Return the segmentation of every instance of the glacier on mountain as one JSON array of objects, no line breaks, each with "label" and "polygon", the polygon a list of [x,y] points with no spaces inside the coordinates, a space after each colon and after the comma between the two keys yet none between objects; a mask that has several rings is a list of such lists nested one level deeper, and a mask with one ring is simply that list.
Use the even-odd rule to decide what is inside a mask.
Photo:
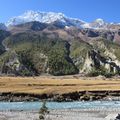
[{"label": "glacier on mountain", "polygon": [[[73,26],[78,28],[82,28],[85,29],[83,28],[96,29],[110,29],[112,24],[110,23],[105,22],[104,20],[100,18],[95,20],[95,21],[89,23],[81,20],[80,19],[72,18],[68,17],[61,13],[49,12],[30,11],[32,10],[28,11],[27,11],[21,15],[16,17],[11,18],[5,25],[8,27],[11,26],[13,26],[26,23],[29,22],[38,21],[38,22],[50,24],[51,23],[57,22],[57,24],[64,25],[66,28],[66,26],[68,27]],[[114,24],[115,25],[120,25],[120,24]]]}]

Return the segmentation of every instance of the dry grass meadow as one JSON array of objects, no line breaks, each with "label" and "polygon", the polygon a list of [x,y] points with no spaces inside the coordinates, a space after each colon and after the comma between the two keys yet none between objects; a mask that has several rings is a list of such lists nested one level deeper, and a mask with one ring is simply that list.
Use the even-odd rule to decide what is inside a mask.
[{"label": "dry grass meadow", "polygon": [[93,78],[75,77],[54,77],[50,76],[46,77],[47,76],[43,76],[41,77],[0,77],[0,92],[3,93],[9,92],[16,93],[21,93],[36,94],[51,93],[55,94],[57,93],[59,94],[72,92],[79,91],[93,91],[100,90],[98,91],[107,90],[120,90],[120,79],[111,79]]}]

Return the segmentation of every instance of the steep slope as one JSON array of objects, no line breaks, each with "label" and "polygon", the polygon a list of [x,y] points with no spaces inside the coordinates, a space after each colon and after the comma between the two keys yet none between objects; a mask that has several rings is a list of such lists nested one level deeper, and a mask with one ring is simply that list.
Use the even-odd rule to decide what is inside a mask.
[{"label": "steep slope", "polygon": [[86,56],[85,65],[84,63],[83,71],[88,72],[94,69],[95,70],[101,70],[105,72],[101,74],[112,73],[119,73],[120,69],[120,54],[119,56],[120,49],[120,45],[117,44],[110,41],[106,41],[105,39],[97,39],[99,40],[95,40],[88,42],[93,46],[93,50],[89,51],[87,55]]},{"label": "steep slope", "polygon": [[120,70],[120,54],[119,56],[120,49],[120,45],[116,43],[115,39],[115,35],[118,34],[119,36],[119,32],[114,31],[114,32],[106,30],[85,29],[81,29],[74,27],[65,27],[60,24],[56,21],[50,24],[33,21],[35,22],[30,22],[9,27],[9,32],[3,31],[0,37],[1,41],[1,44],[4,49],[0,56],[0,74],[20,75],[24,76],[25,75],[29,76],[32,75],[39,75],[43,73],[46,73],[54,75],[64,75],[82,73],[86,74],[94,71],[98,71],[98,74],[105,74],[112,73],[117,74]]},{"label": "steep slope", "polygon": [[80,72],[81,72],[81,68],[82,69],[86,58],[86,54],[93,49],[93,45],[92,47],[89,43],[83,41],[76,38],[77,39],[74,39],[71,43],[71,48],[70,53],[72,54],[70,54],[72,59],[73,59],[74,64],[76,65]]},{"label": "steep slope", "polygon": [[[39,75],[42,73],[49,73],[54,75],[58,75],[73,74],[78,73],[78,70],[72,61],[69,55],[69,48],[70,46],[68,42],[58,38],[56,40],[55,38],[53,39],[48,38],[44,35],[40,35],[30,32],[32,33],[19,33],[11,36],[6,39],[5,40],[5,44],[10,48],[9,52],[14,52],[16,55],[19,62],[21,65],[19,65],[19,70],[16,69],[14,73],[17,74],[15,73],[22,75]],[[11,67],[10,65],[8,66],[11,62],[10,63],[11,58],[8,58],[7,62],[3,68],[7,66],[8,70],[6,71],[11,71],[8,73],[12,73]],[[14,64],[11,65],[14,66]]]},{"label": "steep slope", "polygon": [[3,41],[6,37],[10,36],[10,33],[8,31],[0,30],[0,55],[5,52],[6,48],[5,47]]},{"label": "steep slope", "polygon": [[5,24],[1,23],[0,24],[0,30],[7,30],[7,28]]},{"label": "steep slope", "polygon": [[87,43],[83,41],[76,40],[72,41],[71,48],[71,56],[75,65],[76,65],[79,70],[80,73],[84,73],[86,74],[91,73],[93,75],[102,75],[109,76],[117,74],[119,74],[120,70],[120,54],[119,56],[120,50],[120,45],[117,44],[112,42],[113,41],[108,41],[105,39],[100,39],[100,38],[98,39],[89,41],[89,43]]}]

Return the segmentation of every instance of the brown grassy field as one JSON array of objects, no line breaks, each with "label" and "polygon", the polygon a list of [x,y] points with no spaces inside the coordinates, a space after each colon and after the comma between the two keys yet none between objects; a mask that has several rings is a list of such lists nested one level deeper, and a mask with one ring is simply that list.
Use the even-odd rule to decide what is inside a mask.
[{"label": "brown grassy field", "polygon": [[41,77],[0,77],[0,92],[3,92],[22,93],[40,94],[45,93],[51,93],[55,94],[57,93],[59,94],[72,92],[79,91],[93,91],[100,90],[98,91],[107,90],[120,90],[120,79],[102,79],[94,78],[70,77],[47,77],[43,76]]}]

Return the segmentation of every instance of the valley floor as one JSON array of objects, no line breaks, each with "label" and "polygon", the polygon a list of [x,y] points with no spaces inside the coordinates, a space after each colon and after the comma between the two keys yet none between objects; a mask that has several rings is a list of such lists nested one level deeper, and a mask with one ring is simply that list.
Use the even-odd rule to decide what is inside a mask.
[{"label": "valley floor", "polygon": [[[75,75],[73,76],[61,76],[57,77],[51,76],[31,77],[0,77],[0,101],[25,101],[38,100],[42,98],[45,99],[54,97],[54,95],[58,95],[56,99],[62,98],[61,99],[61,102],[64,98],[65,97],[73,99],[78,100],[81,95],[88,94],[90,91],[89,98],[90,96],[94,97],[95,100],[100,99],[99,95],[101,95],[101,98],[109,96],[115,96],[120,98],[120,79],[119,77],[108,79],[107,79],[103,77],[90,78],[88,77],[80,77],[79,75]],[[63,98],[60,97],[63,95]],[[85,95],[85,99],[87,99]],[[33,99],[36,98],[38,99]],[[50,99],[53,100],[55,99]]]},{"label": "valley floor", "polygon": [[119,77],[107,79],[103,77],[80,77],[77,75],[73,75],[75,76],[61,76],[57,77],[53,76],[49,76],[33,77],[0,77],[0,92],[6,93],[4,92],[22,93],[39,94],[47,93],[47,94],[51,93],[58,94],[56,93],[60,94],[72,92],[79,91],[91,91],[108,90],[120,90],[120,79]]}]

